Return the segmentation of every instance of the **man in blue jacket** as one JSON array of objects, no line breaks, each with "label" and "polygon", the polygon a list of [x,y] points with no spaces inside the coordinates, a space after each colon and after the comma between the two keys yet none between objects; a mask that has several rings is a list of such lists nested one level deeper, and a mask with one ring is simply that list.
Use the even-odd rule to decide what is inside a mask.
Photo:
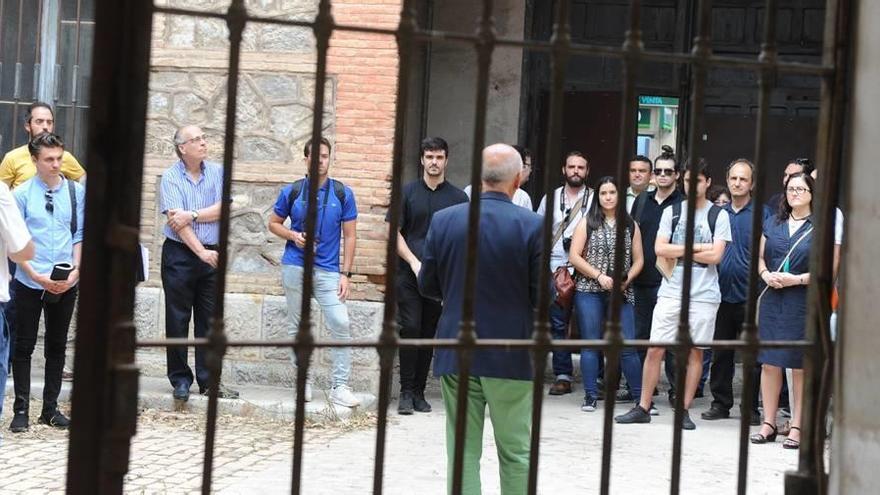
[{"label": "man in blue jacket", "polygon": [[[519,186],[522,160],[514,148],[504,144],[495,144],[484,149],[476,285],[474,294],[476,334],[481,339],[530,339],[541,270],[541,216],[511,203],[511,197]],[[526,350],[483,349],[473,353],[468,386],[468,410],[464,452],[463,493],[480,493],[479,467],[485,410],[488,405],[498,451],[502,494],[526,493],[530,452],[532,363]],[[459,332],[465,290],[469,203],[449,207],[435,214],[427,235],[419,278],[419,288],[425,296],[444,300],[443,308],[437,329],[437,337],[443,339],[455,338]],[[459,380],[456,350],[437,349],[433,370],[440,380],[446,414],[448,487],[451,485],[456,417],[456,400]]]}]

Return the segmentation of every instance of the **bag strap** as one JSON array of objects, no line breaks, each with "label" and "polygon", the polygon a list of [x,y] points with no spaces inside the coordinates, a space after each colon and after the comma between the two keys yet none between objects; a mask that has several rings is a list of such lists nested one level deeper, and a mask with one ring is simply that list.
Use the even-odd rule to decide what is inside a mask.
[{"label": "bag strap", "polygon": [[576,211],[580,210],[586,198],[590,191],[588,188],[569,211],[566,217],[557,229],[557,230],[554,234],[553,241],[551,245],[551,250],[563,235],[564,231],[570,224]]},{"label": "bag strap", "polygon": [[[301,178],[293,183],[288,199],[288,204],[292,207],[294,201],[299,198],[306,180],[305,178]],[[346,197],[345,196],[345,185],[340,181],[328,178],[331,182],[335,194],[340,203],[340,207],[344,210]]]},{"label": "bag strap", "polygon": [[67,179],[71,205],[71,210],[70,231],[72,237],[76,232],[78,227],[77,208],[77,201],[75,187],[73,180]]},{"label": "bag strap", "polygon": [[[783,259],[776,271],[780,271],[784,267],[785,263],[789,260],[795,248],[813,231],[813,227],[811,225],[810,228],[802,235],[798,239],[790,248]],[[760,301],[762,297],[770,287],[769,285],[766,285],[758,297],[758,301]]]},{"label": "bag strap", "polygon": [[716,205],[713,204],[710,208],[707,217],[708,222],[713,242],[714,242],[715,229],[716,225],[717,219],[722,209]]}]

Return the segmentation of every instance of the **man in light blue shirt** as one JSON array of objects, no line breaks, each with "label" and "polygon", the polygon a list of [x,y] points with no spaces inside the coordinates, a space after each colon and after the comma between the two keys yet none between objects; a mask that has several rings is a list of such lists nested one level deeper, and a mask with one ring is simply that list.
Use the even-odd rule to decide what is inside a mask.
[{"label": "man in light blue shirt", "polygon": [[83,186],[65,178],[60,172],[64,150],[63,140],[55,134],[45,133],[33,138],[28,146],[38,174],[15,189],[14,197],[35,245],[35,254],[32,260],[19,262],[12,287],[16,336],[13,364],[15,399],[13,406],[14,416],[9,429],[14,432],[23,432],[29,428],[29,409],[31,358],[36,342],[41,313],[45,315],[45,373],[42,411],[38,422],[65,429],[70,421],[57,409],[57,400],[60,392],[68,329],[76,300],[82,240],[85,196]]}]

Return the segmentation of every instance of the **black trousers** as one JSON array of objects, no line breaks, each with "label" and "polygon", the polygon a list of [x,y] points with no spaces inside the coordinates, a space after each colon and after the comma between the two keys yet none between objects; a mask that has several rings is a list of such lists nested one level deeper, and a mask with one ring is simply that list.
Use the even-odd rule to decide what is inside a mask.
[{"label": "black trousers", "polygon": [[62,294],[57,302],[47,303],[42,300],[43,290],[33,289],[16,280],[14,284],[16,344],[12,363],[15,398],[12,410],[17,414],[27,414],[29,410],[31,379],[31,358],[36,344],[41,313],[45,318],[45,343],[44,348],[45,366],[42,415],[52,415],[57,409],[57,403],[61,387],[68,331],[74,308],[77,294],[77,286]]},{"label": "black trousers", "polygon": [[[188,338],[190,319],[194,317],[194,338],[207,337],[210,321],[215,307],[216,289],[216,270],[201,260],[184,244],[166,238],[162,252],[161,276],[164,290],[166,333],[166,338]],[[188,364],[188,347],[170,347],[166,349],[167,367],[167,375],[171,385],[175,387],[182,384],[191,385],[194,379],[193,373]],[[195,379],[202,391],[210,386],[210,375],[206,363],[206,349],[198,346],[195,350]]]},{"label": "black trousers", "polygon": [[[710,388],[713,396],[712,407],[726,411],[730,410],[734,404],[733,382],[735,371],[735,350],[713,349],[710,377]],[[745,318],[746,304],[721,302],[717,315],[714,336],[714,340],[734,340],[739,338]],[[753,389],[742,392],[752,394],[753,400],[753,409],[757,411],[760,381],[760,363],[749,372],[753,373]]]},{"label": "black trousers", "polygon": [[[423,297],[418,290],[416,276],[407,268],[401,267],[397,277],[397,292],[398,322],[400,326],[400,338],[405,339],[430,339],[435,336],[437,324],[443,308],[439,302]],[[424,393],[433,355],[433,348],[401,348],[399,349],[400,381],[401,391],[407,390],[416,393]]]},{"label": "black trousers", "polygon": [[[642,286],[633,284],[633,292],[635,300],[634,307],[636,338],[642,340],[646,340],[650,339],[651,330],[654,308],[657,301],[657,294],[659,290],[659,286]],[[664,359],[665,374],[669,383],[669,390],[674,392],[675,380],[675,360],[673,351],[667,350]],[[647,349],[640,349],[638,352],[640,360],[644,366]]]}]

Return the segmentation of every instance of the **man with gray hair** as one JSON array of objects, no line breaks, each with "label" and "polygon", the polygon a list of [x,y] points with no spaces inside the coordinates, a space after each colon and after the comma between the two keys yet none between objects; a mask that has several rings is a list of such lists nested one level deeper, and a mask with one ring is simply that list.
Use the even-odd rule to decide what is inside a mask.
[{"label": "man with gray hair", "polygon": [[[167,216],[167,224],[164,229],[165,240],[162,251],[161,274],[165,298],[166,338],[184,338],[188,337],[190,320],[194,315],[194,336],[201,339],[207,336],[216,298],[216,269],[218,261],[220,214],[223,178],[222,165],[207,161],[207,137],[198,126],[184,126],[176,131],[173,138],[174,148],[179,160],[163,173],[160,185],[160,211]],[[212,384],[206,363],[204,347],[195,348],[195,376],[188,364],[188,349],[184,347],[170,347],[166,350],[167,364],[167,375],[172,386],[174,400],[188,401],[190,387],[195,377],[201,394],[207,394]],[[221,386],[217,389],[219,398],[238,398],[238,392]]]},{"label": "man with gray hair", "polygon": [[[511,199],[521,181],[522,160],[514,148],[503,143],[484,148],[479,232],[474,299],[475,332],[480,339],[527,339],[531,336],[541,270],[541,237],[542,217],[512,203]],[[468,383],[465,445],[462,493],[480,493],[480,462],[485,411],[488,406],[493,426],[500,467],[501,494],[524,493],[527,485],[530,452],[531,408],[531,383],[534,372],[528,350],[479,349],[473,353]],[[427,234],[418,281],[423,296],[444,301],[437,329],[437,339],[457,338],[462,315],[466,276],[469,204],[465,203],[449,207],[434,214]],[[452,484],[457,391],[460,383],[456,349],[443,348],[436,351],[434,373],[441,378],[441,389],[445,408],[448,485]]]}]

